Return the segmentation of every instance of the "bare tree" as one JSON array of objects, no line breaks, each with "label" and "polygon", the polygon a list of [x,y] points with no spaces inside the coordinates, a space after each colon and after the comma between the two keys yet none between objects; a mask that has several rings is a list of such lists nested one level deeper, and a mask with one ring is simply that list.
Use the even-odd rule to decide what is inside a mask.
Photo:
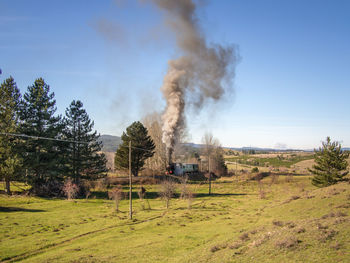
[{"label": "bare tree", "polygon": [[186,200],[187,200],[188,204],[188,209],[191,209],[192,204],[194,196],[194,195],[191,189],[187,183],[188,178],[187,176],[182,178],[181,177],[180,184],[180,198]]},{"label": "bare tree", "polygon": [[112,190],[108,192],[108,195],[110,199],[114,200],[115,204],[116,213],[117,212],[119,212],[119,204],[121,200],[122,200],[124,195],[121,187],[119,186],[116,187],[112,189]]},{"label": "bare tree", "polygon": [[73,182],[70,178],[64,183],[63,190],[66,195],[68,200],[70,200],[74,198],[77,194],[79,190],[79,187],[75,184]]},{"label": "bare tree", "polygon": [[219,146],[220,148],[220,144],[219,142],[210,132],[206,132],[203,137],[202,139],[202,143],[204,144],[203,154],[206,156],[207,160],[207,169],[209,176],[209,194],[211,194],[211,179],[214,165],[215,165],[214,161],[215,159],[213,157]]},{"label": "bare tree", "polygon": [[145,167],[150,169],[152,170],[161,171],[165,169],[166,167],[166,147],[162,140],[162,131],[161,126],[162,128],[161,119],[161,114],[156,112],[149,114],[143,118],[142,122],[147,129],[148,133],[151,137],[156,147],[155,148],[155,152],[153,156],[146,161],[146,163]]},{"label": "bare tree", "polygon": [[161,199],[163,199],[166,203],[166,210],[167,208],[168,210],[170,201],[174,194],[175,190],[175,184],[173,181],[169,180],[164,180],[161,185],[160,188],[160,193]]}]

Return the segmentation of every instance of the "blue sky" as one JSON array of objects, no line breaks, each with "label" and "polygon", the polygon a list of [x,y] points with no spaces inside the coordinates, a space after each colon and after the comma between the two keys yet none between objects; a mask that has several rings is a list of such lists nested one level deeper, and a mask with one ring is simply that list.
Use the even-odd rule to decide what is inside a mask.
[{"label": "blue sky", "polygon": [[[350,96],[350,2],[338,0],[274,1],[230,0],[208,1],[197,10],[200,26],[209,43],[236,44],[239,48],[241,60],[236,69],[236,76],[233,83],[234,92],[226,96],[220,104],[210,104],[199,112],[189,112],[187,118],[190,140],[199,143],[205,131],[210,131],[226,146],[238,147],[242,146],[281,147],[311,149],[319,146],[326,136],[342,142],[343,146],[350,146],[350,108],[348,103]],[[43,77],[55,93],[59,113],[63,113],[73,99],[81,99],[90,116],[95,122],[95,128],[102,134],[120,135],[131,122],[141,119],[147,113],[164,109],[165,104],[160,91],[162,81],[167,69],[167,61],[180,55],[174,37],[164,24],[163,14],[151,4],[144,1],[43,0],[0,0],[0,67],[3,73],[0,77],[1,82],[12,74],[22,92],[39,77]]]}]

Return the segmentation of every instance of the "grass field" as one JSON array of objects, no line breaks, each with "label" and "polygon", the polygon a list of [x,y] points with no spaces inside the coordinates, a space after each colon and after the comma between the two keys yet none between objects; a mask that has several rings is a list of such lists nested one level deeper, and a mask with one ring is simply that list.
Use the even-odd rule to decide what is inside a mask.
[{"label": "grass field", "polygon": [[196,195],[189,210],[187,200],[173,199],[168,210],[157,194],[158,185],[147,185],[147,201],[134,200],[134,220],[128,220],[128,200],[121,201],[120,212],[115,213],[113,201],[97,198],[104,195],[98,192],[92,193],[92,199],[71,201],[59,199],[48,199],[32,197],[0,195],[0,262],[22,261],[27,262],[350,262],[350,184],[344,183],[321,189],[317,189],[311,185],[309,176],[286,177],[280,176],[273,182],[271,177],[265,177],[260,186],[257,181],[248,181],[238,178],[222,178],[213,183],[211,196],[207,196],[207,185],[191,184],[190,186]]}]

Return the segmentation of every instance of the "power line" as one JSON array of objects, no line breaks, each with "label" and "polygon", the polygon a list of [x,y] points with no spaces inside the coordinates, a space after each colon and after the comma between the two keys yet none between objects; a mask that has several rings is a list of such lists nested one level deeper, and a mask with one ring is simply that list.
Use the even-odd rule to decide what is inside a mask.
[{"label": "power line", "polygon": [[44,140],[59,141],[63,142],[76,143],[85,144],[89,144],[89,142],[79,141],[68,140],[53,138],[37,136],[32,136],[24,134],[6,133],[0,132],[0,135],[10,136],[19,137],[30,138],[40,140],[38,139]]},{"label": "power line", "polygon": [[[145,151],[151,152],[154,150],[150,150],[143,148],[132,146],[131,147],[131,148]],[[129,146],[121,145],[117,146],[120,147],[129,148]]]}]

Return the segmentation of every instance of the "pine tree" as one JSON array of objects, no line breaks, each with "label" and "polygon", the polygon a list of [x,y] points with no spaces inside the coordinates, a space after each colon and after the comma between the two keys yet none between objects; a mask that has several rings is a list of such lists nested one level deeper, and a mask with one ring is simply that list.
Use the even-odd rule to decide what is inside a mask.
[{"label": "pine tree", "polygon": [[343,179],[344,176],[348,174],[347,167],[348,166],[347,159],[350,153],[342,151],[341,146],[338,142],[331,142],[330,137],[327,137],[325,142],[322,142],[322,147],[320,147],[318,151],[315,149],[315,165],[313,165],[313,169],[309,169],[310,172],[315,175],[312,180],[312,183],[316,186],[320,187],[335,184]]},{"label": "pine tree", "polygon": [[[67,143],[65,152],[66,162],[65,160],[66,170],[66,174],[72,178],[75,183],[79,183],[81,179],[96,179],[106,175],[105,172],[107,171],[106,164],[106,159],[104,154],[101,154],[102,143],[98,141],[99,136],[96,131],[93,131],[94,122],[91,121],[83,106],[82,102],[78,100],[79,101],[73,101],[66,110],[66,115],[64,119],[64,123],[65,127],[64,132],[64,138],[69,141],[73,141],[76,143]],[[83,142],[85,143],[78,143]]]},{"label": "pine tree", "polygon": [[41,77],[35,81],[33,85],[28,87],[27,91],[24,95],[20,113],[21,121],[20,129],[22,134],[34,137],[29,138],[24,141],[22,149],[24,167],[27,171],[27,182],[32,186],[34,191],[41,189],[43,186],[50,185],[54,182],[63,180],[62,169],[61,171],[62,161],[60,152],[63,146],[62,142],[54,140],[35,138],[38,137],[56,139],[60,138],[63,126],[62,125],[61,116],[55,116],[56,109],[55,104],[54,93],[50,93],[50,88]]},{"label": "pine tree", "polygon": [[118,168],[127,169],[129,166],[129,141],[131,141],[132,148],[131,155],[131,171],[134,176],[138,176],[138,172],[141,170],[145,163],[146,159],[153,156],[155,147],[154,142],[148,134],[148,132],[141,122],[138,121],[131,124],[126,130],[123,134],[121,138],[123,143],[119,146],[115,156],[115,166]]},{"label": "pine tree", "polygon": [[20,92],[16,85],[12,76],[3,82],[0,87],[0,130],[2,134],[0,136],[0,175],[1,179],[5,180],[7,194],[11,194],[10,187],[10,182],[14,179],[20,165],[20,159],[16,151],[16,145],[18,142],[18,138],[9,135],[18,132],[18,115],[20,99],[21,97]]}]

